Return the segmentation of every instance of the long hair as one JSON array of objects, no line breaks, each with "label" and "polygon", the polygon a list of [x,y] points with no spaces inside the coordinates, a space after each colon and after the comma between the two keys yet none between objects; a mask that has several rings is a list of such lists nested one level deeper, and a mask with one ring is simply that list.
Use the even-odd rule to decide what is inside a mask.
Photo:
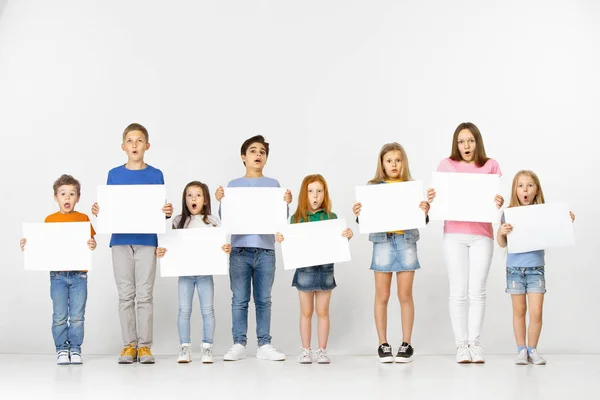
[{"label": "long hair", "polygon": [[332,217],[331,206],[331,201],[329,195],[327,183],[322,175],[319,174],[307,175],[303,180],[298,197],[298,203],[296,211],[293,216],[294,223],[305,222],[308,220],[307,214],[310,210],[308,198],[308,185],[315,182],[319,182],[323,185],[324,191],[324,199],[321,207],[328,216],[328,217]]},{"label": "long hair", "polygon": [[452,141],[452,147],[451,154],[449,158],[455,161],[461,161],[462,159],[458,146],[458,136],[461,131],[465,129],[469,130],[472,134],[474,138],[476,143],[476,147],[474,157],[474,161],[475,165],[479,168],[486,164],[489,159],[486,155],[485,149],[482,137],[480,132],[476,125],[470,122],[465,122],[460,124],[459,124],[454,133]]},{"label": "long hair", "polygon": [[408,159],[407,154],[403,146],[396,142],[385,144],[381,149],[379,153],[377,166],[375,175],[373,179],[368,182],[371,183],[380,183],[388,178],[385,172],[383,165],[383,158],[385,154],[391,151],[400,151],[402,160],[401,161],[401,166],[400,177],[402,181],[411,181],[412,179],[409,167]]},{"label": "long hair", "polygon": [[191,217],[191,214],[187,207],[186,200],[186,193],[188,188],[193,187],[198,187],[202,189],[204,201],[202,210],[203,216],[203,222],[206,224],[210,224],[209,216],[211,215],[211,202],[209,190],[207,185],[201,182],[197,181],[192,181],[186,185],[183,191],[182,200],[182,211],[181,218],[177,226],[177,229],[182,229],[186,226],[188,221]]},{"label": "long hair", "polygon": [[545,200],[544,199],[543,191],[538,177],[533,171],[527,170],[521,170],[514,176],[512,186],[511,197],[509,207],[513,207],[522,206],[519,200],[517,193],[518,181],[521,176],[526,176],[531,178],[534,182],[537,187],[536,195],[531,204],[544,204]]}]

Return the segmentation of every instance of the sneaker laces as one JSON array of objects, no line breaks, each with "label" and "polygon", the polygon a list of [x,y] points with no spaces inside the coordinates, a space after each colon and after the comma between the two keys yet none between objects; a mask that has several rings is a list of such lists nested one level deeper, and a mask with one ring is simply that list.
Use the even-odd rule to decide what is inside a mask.
[{"label": "sneaker laces", "polygon": [[[301,351],[300,358],[310,357],[311,353],[311,349],[309,348],[301,348]],[[315,355],[317,354],[316,352]]]},{"label": "sneaker laces", "polygon": [[391,349],[392,350],[391,346],[381,345],[382,351],[385,353],[391,353]]},{"label": "sneaker laces", "polygon": [[212,352],[212,348],[210,347],[204,347],[203,346],[201,355],[202,357],[206,356],[211,357],[213,356]]},{"label": "sneaker laces", "polygon": [[180,357],[186,357],[188,355],[190,346],[186,346],[182,345],[180,351]]},{"label": "sneaker laces", "polygon": [[406,344],[408,345],[401,345],[399,351],[401,353],[407,352],[408,348],[410,345]]},{"label": "sneaker laces", "polygon": [[273,345],[269,343],[262,346],[260,347],[267,351],[272,352],[277,352],[277,350]]},{"label": "sneaker laces", "polygon": [[470,357],[469,349],[466,346],[462,345],[458,347],[458,352],[459,356],[463,357],[468,355]]},{"label": "sneaker laces", "polygon": [[325,349],[320,348],[316,351],[315,352],[315,356],[318,358],[323,358],[328,359],[328,357]]},{"label": "sneaker laces", "polygon": [[469,347],[468,348],[471,353],[478,355],[483,355],[483,350],[480,346],[476,345],[469,345]]}]

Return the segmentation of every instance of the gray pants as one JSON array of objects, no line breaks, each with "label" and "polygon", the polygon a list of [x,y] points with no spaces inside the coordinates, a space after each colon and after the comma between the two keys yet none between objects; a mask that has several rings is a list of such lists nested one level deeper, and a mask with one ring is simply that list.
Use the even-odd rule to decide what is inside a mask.
[{"label": "gray pants", "polygon": [[156,257],[155,253],[156,247],[136,245],[112,246],[113,269],[119,298],[119,316],[123,341],[125,346],[133,343],[140,347],[146,346],[151,348],[153,337],[153,290],[156,272]]}]

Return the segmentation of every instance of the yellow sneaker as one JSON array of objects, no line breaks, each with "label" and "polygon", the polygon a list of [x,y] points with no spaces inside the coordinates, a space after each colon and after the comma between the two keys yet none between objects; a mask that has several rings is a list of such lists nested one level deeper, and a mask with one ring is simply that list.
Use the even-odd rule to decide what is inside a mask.
[{"label": "yellow sneaker", "polygon": [[141,364],[151,364],[155,363],[155,358],[152,354],[149,348],[145,346],[138,348],[138,354],[139,360]]},{"label": "yellow sneaker", "polygon": [[119,364],[131,364],[137,360],[137,351],[135,343],[132,343],[127,346],[123,348],[120,354],[118,361]]}]

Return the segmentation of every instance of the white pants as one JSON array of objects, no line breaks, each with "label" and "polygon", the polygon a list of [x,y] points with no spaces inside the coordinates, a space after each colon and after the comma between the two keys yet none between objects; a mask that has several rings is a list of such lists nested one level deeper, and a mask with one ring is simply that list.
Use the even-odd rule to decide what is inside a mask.
[{"label": "white pants", "polygon": [[480,334],[485,312],[486,300],[486,284],[493,254],[493,240],[485,236],[462,234],[444,234],[443,244],[449,279],[449,309],[456,345],[479,344]]}]

